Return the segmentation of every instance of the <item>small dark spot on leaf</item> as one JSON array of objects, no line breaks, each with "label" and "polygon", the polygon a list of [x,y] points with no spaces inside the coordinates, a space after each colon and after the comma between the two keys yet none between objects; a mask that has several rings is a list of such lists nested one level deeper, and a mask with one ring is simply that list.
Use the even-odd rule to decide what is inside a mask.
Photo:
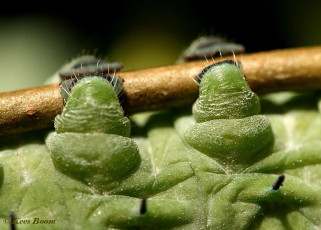
[{"label": "small dark spot on leaf", "polygon": [[284,175],[280,175],[272,186],[273,191],[274,190],[278,190],[280,187],[281,185],[282,187],[283,180],[284,182],[285,176]]},{"label": "small dark spot on leaf", "polygon": [[142,198],[140,209],[140,213],[141,215],[146,213],[147,211],[147,207],[146,202],[147,204],[147,199],[146,198]]}]

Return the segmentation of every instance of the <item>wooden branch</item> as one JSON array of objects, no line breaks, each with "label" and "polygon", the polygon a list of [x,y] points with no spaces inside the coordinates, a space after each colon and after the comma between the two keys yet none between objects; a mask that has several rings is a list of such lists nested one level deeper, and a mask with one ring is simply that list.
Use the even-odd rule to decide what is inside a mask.
[{"label": "wooden branch", "polygon": [[[142,111],[177,107],[191,105],[198,95],[198,86],[193,80],[205,67],[215,62],[235,58],[231,57],[218,58],[207,62],[205,60],[173,65],[126,72],[119,72],[116,74],[124,79],[124,91],[125,99],[123,105],[125,111],[129,113]],[[321,47],[306,47],[292,49],[278,50],[249,54],[237,55],[236,59],[242,63],[243,72],[250,87],[257,93],[263,93],[287,90],[314,90],[321,89]],[[55,116],[61,112],[63,108],[63,100],[59,92],[59,86],[57,84],[3,93],[0,93],[0,135],[4,135],[52,127]]]}]

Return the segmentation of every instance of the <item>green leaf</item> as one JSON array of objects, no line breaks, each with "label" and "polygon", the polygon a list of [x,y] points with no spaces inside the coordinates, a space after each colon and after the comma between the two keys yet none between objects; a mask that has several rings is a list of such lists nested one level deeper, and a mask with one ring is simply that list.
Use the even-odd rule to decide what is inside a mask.
[{"label": "green leaf", "polygon": [[[6,229],[10,226],[6,221],[11,213],[21,220],[48,221],[41,224],[16,224],[18,229],[257,229],[261,230],[274,229],[321,229],[321,134],[321,115],[318,109],[318,95],[313,93],[307,94],[274,94],[266,96],[262,99],[262,111],[264,115],[258,115],[257,105],[249,105],[249,109],[234,111],[230,117],[217,117],[212,114],[204,120],[195,119],[191,108],[176,109],[151,113],[137,114],[131,117],[132,135],[128,138],[126,132],[115,132],[114,128],[110,129],[99,111],[118,101],[108,82],[99,81],[99,85],[108,91],[106,99],[100,100],[101,95],[92,93],[89,89],[95,90],[96,79],[91,80],[87,79],[85,84],[76,84],[75,89],[88,86],[87,91],[82,89],[83,95],[71,92],[63,116],[69,118],[74,105],[84,107],[74,117],[80,116],[84,121],[65,124],[68,120],[55,121],[73,128],[55,132],[38,132],[1,138],[0,155],[0,229]],[[111,120],[111,127],[115,124],[125,130],[130,127],[122,113],[117,113]],[[232,97],[235,95],[228,90],[221,93],[226,98],[235,102],[234,107],[243,102]],[[272,186],[281,174],[286,175],[283,184],[278,190],[273,190]],[[85,103],[76,103],[78,97],[85,100],[99,102],[97,108],[91,102],[87,108]],[[244,85],[242,77],[234,78],[229,76],[234,85]],[[228,115],[233,106],[220,107],[220,112]],[[146,197],[146,213],[141,213],[142,199]],[[207,91],[200,92],[200,97],[207,99]],[[87,119],[96,125],[85,127]],[[245,86],[243,93],[252,95]],[[210,89],[212,82],[204,86]],[[106,125],[107,128],[100,128],[99,124]],[[125,121],[122,126],[120,121]]]}]

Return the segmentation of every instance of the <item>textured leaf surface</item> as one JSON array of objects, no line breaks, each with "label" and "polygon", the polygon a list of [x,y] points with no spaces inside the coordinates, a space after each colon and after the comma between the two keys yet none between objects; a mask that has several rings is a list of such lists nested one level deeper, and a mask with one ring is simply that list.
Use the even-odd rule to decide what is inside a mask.
[{"label": "textured leaf surface", "polygon": [[[198,127],[193,117],[190,108],[155,113],[137,114],[132,117],[133,128],[131,138],[138,146],[140,158],[139,166],[125,178],[120,174],[121,180],[116,180],[111,186],[101,189],[82,180],[63,173],[55,167],[52,157],[44,141],[47,132],[39,132],[10,137],[1,137],[0,152],[0,204],[0,229],[8,229],[8,223],[3,222],[12,212],[16,217],[33,221],[37,218],[44,220],[55,220],[55,224],[19,224],[17,229],[261,229],[321,229],[321,132],[321,115],[317,108],[317,94],[273,94],[262,99],[262,111],[271,123],[272,140],[256,139],[263,148],[257,148],[254,144],[250,153],[243,149],[244,154],[253,154],[243,163],[238,149],[229,148],[225,151],[232,151],[239,159],[227,159],[223,153],[215,154],[216,158],[199,147],[193,139],[201,137],[205,144],[209,142],[205,140],[211,134],[212,126]],[[270,188],[280,174],[284,174],[286,178],[279,190],[274,191]],[[143,197],[147,199],[147,212],[141,215],[140,210]],[[187,134],[192,129],[203,133],[192,137]],[[233,160],[242,161],[241,167],[233,168]],[[64,141],[76,145],[70,137],[66,134]],[[125,154],[122,159],[127,163]],[[54,134],[50,134],[47,141],[51,138]],[[238,129],[243,130],[242,124]],[[224,132],[223,128],[218,131]]]}]

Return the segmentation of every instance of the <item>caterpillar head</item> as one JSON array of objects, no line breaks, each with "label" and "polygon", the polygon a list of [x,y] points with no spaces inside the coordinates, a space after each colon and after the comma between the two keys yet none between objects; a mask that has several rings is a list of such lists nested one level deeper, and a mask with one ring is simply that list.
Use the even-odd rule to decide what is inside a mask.
[{"label": "caterpillar head", "polygon": [[112,74],[122,69],[123,65],[118,62],[108,62],[102,59],[96,57],[92,55],[84,55],[76,58],[71,61],[63,66],[57,72],[47,79],[46,84],[50,84],[59,83],[67,79],[75,78],[79,78],[85,76],[99,76],[108,74]]},{"label": "caterpillar head", "polygon": [[103,73],[107,74],[119,71],[123,67],[121,63],[115,62],[107,62],[94,56],[89,55],[85,55],[77,58],[72,61],[63,67],[59,72],[59,76],[63,79],[68,79],[77,76],[77,77],[85,75],[95,75],[95,76],[100,74]]},{"label": "caterpillar head", "polygon": [[[58,115],[55,119],[55,128],[57,133],[67,132],[82,133],[102,133],[115,134],[128,137],[130,134],[130,123],[128,118],[123,116],[123,110],[120,105],[117,96],[123,85],[114,86],[110,83],[106,83],[106,79],[99,77],[86,77],[81,79],[74,85],[69,94],[69,88],[62,84],[63,90],[67,96],[67,102],[61,115]],[[121,80],[113,80],[111,81],[122,82]]]},{"label": "caterpillar head", "polygon": [[228,61],[219,62],[209,66],[203,70],[199,77],[201,81],[199,85],[199,96],[193,107],[193,114],[196,121],[201,122],[217,119],[233,119],[242,118],[258,114],[260,110],[260,105],[258,96],[252,92],[245,80],[240,68],[232,61],[228,60]]},{"label": "caterpillar head", "polygon": [[214,36],[202,36],[191,43],[189,47],[186,49],[182,55],[179,60],[181,62],[186,61],[184,62],[195,60],[201,60],[205,58],[211,58],[219,56],[224,56],[241,53],[244,53],[245,49],[244,45],[234,43],[226,40],[226,39],[220,37]]}]

